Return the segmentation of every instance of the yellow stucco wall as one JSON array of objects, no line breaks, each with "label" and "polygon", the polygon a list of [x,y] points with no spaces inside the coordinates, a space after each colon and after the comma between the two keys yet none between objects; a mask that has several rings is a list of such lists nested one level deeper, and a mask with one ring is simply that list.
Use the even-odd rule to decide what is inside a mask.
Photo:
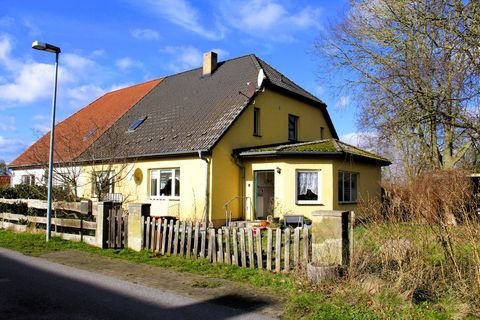
[{"label": "yellow stucco wall", "polygon": [[[143,161],[139,161],[126,165],[116,165],[111,168],[117,172],[123,170],[115,184],[114,193],[122,193],[125,201],[125,205],[136,202],[151,204],[151,215],[172,215],[184,220],[190,219],[195,220],[202,220],[204,216],[205,204],[206,163],[197,157],[185,157],[183,158],[175,158]],[[149,170],[154,169],[171,169],[174,168],[180,168],[180,198],[151,199],[149,195],[150,189],[150,181]],[[82,196],[89,198],[91,197],[91,167],[84,167],[82,171],[84,176],[82,180],[87,182],[82,188]],[[135,169],[140,169],[142,173],[142,178],[139,184],[135,183],[134,175]],[[166,211],[167,205],[164,199],[168,199],[168,214]],[[103,170],[97,166],[96,170]]]},{"label": "yellow stucco wall", "polygon": [[343,204],[338,202],[338,172],[342,171],[358,173],[358,201],[365,200],[369,198],[375,198],[380,199],[381,195],[381,167],[370,163],[366,163],[357,161],[353,162],[354,161],[344,160],[334,160],[333,165],[334,171],[333,182],[335,186],[333,195],[335,200],[333,210],[355,210],[357,204]]},{"label": "yellow stucco wall", "polygon": [[[254,219],[253,208],[255,200],[255,190],[254,171],[274,170],[274,200],[274,217],[282,218],[284,214],[300,214],[310,218],[312,211],[319,210],[355,210],[357,204],[341,204],[338,200],[338,171],[345,171],[358,173],[358,199],[369,197],[380,197],[380,184],[381,174],[380,167],[370,164],[358,162],[354,163],[349,161],[336,159],[306,158],[256,158],[245,161],[246,174],[245,181],[245,187],[247,199],[252,204],[246,206],[246,219]],[[311,170],[320,171],[321,178],[320,199],[320,205],[302,204],[296,204],[296,174],[297,170]],[[276,169],[280,169],[280,173]]]},{"label": "yellow stucco wall", "polygon": [[[242,196],[242,188],[241,169],[232,158],[233,149],[288,142],[288,115],[292,114],[298,117],[298,141],[320,140],[321,127],[323,127],[323,138],[332,138],[331,134],[320,109],[275,92],[267,90],[258,94],[254,102],[248,106],[215,147],[212,154],[212,169],[211,206],[212,220],[225,221],[225,204],[231,201],[228,208],[232,213],[232,218],[237,219],[242,218],[242,202],[246,201]],[[253,136],[254,108],[260,108],[260,136]]]}]

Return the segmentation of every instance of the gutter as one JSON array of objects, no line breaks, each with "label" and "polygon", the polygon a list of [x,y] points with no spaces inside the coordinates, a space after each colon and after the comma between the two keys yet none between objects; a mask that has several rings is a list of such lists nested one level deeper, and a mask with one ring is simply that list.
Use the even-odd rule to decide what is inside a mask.
[{"label": "gutter", "polygon": [[198,150],[198,157],[202,160],[206,162],[206,179],[205,184],[206,182],[205,197],[205,233],[207,229],[208,228],[209,216],[209,195],[210,197],[209,191],[210,171],[210,160],[202,155],[202,150]]}]

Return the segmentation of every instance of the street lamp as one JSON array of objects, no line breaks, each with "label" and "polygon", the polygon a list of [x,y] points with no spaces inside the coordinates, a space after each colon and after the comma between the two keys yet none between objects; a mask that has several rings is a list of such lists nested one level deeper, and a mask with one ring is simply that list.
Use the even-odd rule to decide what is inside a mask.
[{"label": "street lamp", "polygon": [[37,41],[35,41],[31,44],[33,49],[55,53],[55,73],[53,95],[52,103],[51,126],[50,138],[49,157],[48,189],[48,194],[47,198],[48,202],[47,209],[46,237],[47,243],[51,237],[51,220],[52,198],[52,190],[53,168],[53,161],[54,139],[55,118],[56,102],[57,89],[58,67],[58,60],[61,49],[58,47],[50,44]]}]

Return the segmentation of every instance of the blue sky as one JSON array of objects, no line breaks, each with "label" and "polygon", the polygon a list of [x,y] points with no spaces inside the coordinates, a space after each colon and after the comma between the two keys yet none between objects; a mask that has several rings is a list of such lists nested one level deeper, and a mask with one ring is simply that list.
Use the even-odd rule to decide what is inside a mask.
[{"label": "blue sky", "polygon": [[54,70],[54,54],[33,50],[30,45],[36,40],[61,46],[59,84],[57,106],[57,123],[108,91],[186,70],[200,67],[203,53],[212,50],[219,54],[219,61],[254,53],[327,103],[330,114],[340,136],[347,140],[355,134],[356,130],[352,97],[340,94],[318,79],[319,62],[313,51],[314,42],[329,21],[346,10],[345,1],[247,0],[200,1],[186,0],[85,0],[81,1],[35,0],[0,0],[0,160],[11,161],[49,129]]}]

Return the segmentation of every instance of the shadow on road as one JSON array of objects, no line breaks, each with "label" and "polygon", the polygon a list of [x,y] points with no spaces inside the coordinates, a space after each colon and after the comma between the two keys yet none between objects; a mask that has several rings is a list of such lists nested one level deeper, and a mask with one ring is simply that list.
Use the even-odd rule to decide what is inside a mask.
[{"label": "shadow on road", "polygon": [[0,319],[7,319],[189,319],[227,319],[233,317],[257,319],[262,316],[255,314],[247,314],[265,306],[270,303],[259,298],[247,298],[235,295],[227,295],[217,298],[200,302],[174,294],[136,285],[131,283],[84,271],[51,263],[44,260],[0,251]]}]

